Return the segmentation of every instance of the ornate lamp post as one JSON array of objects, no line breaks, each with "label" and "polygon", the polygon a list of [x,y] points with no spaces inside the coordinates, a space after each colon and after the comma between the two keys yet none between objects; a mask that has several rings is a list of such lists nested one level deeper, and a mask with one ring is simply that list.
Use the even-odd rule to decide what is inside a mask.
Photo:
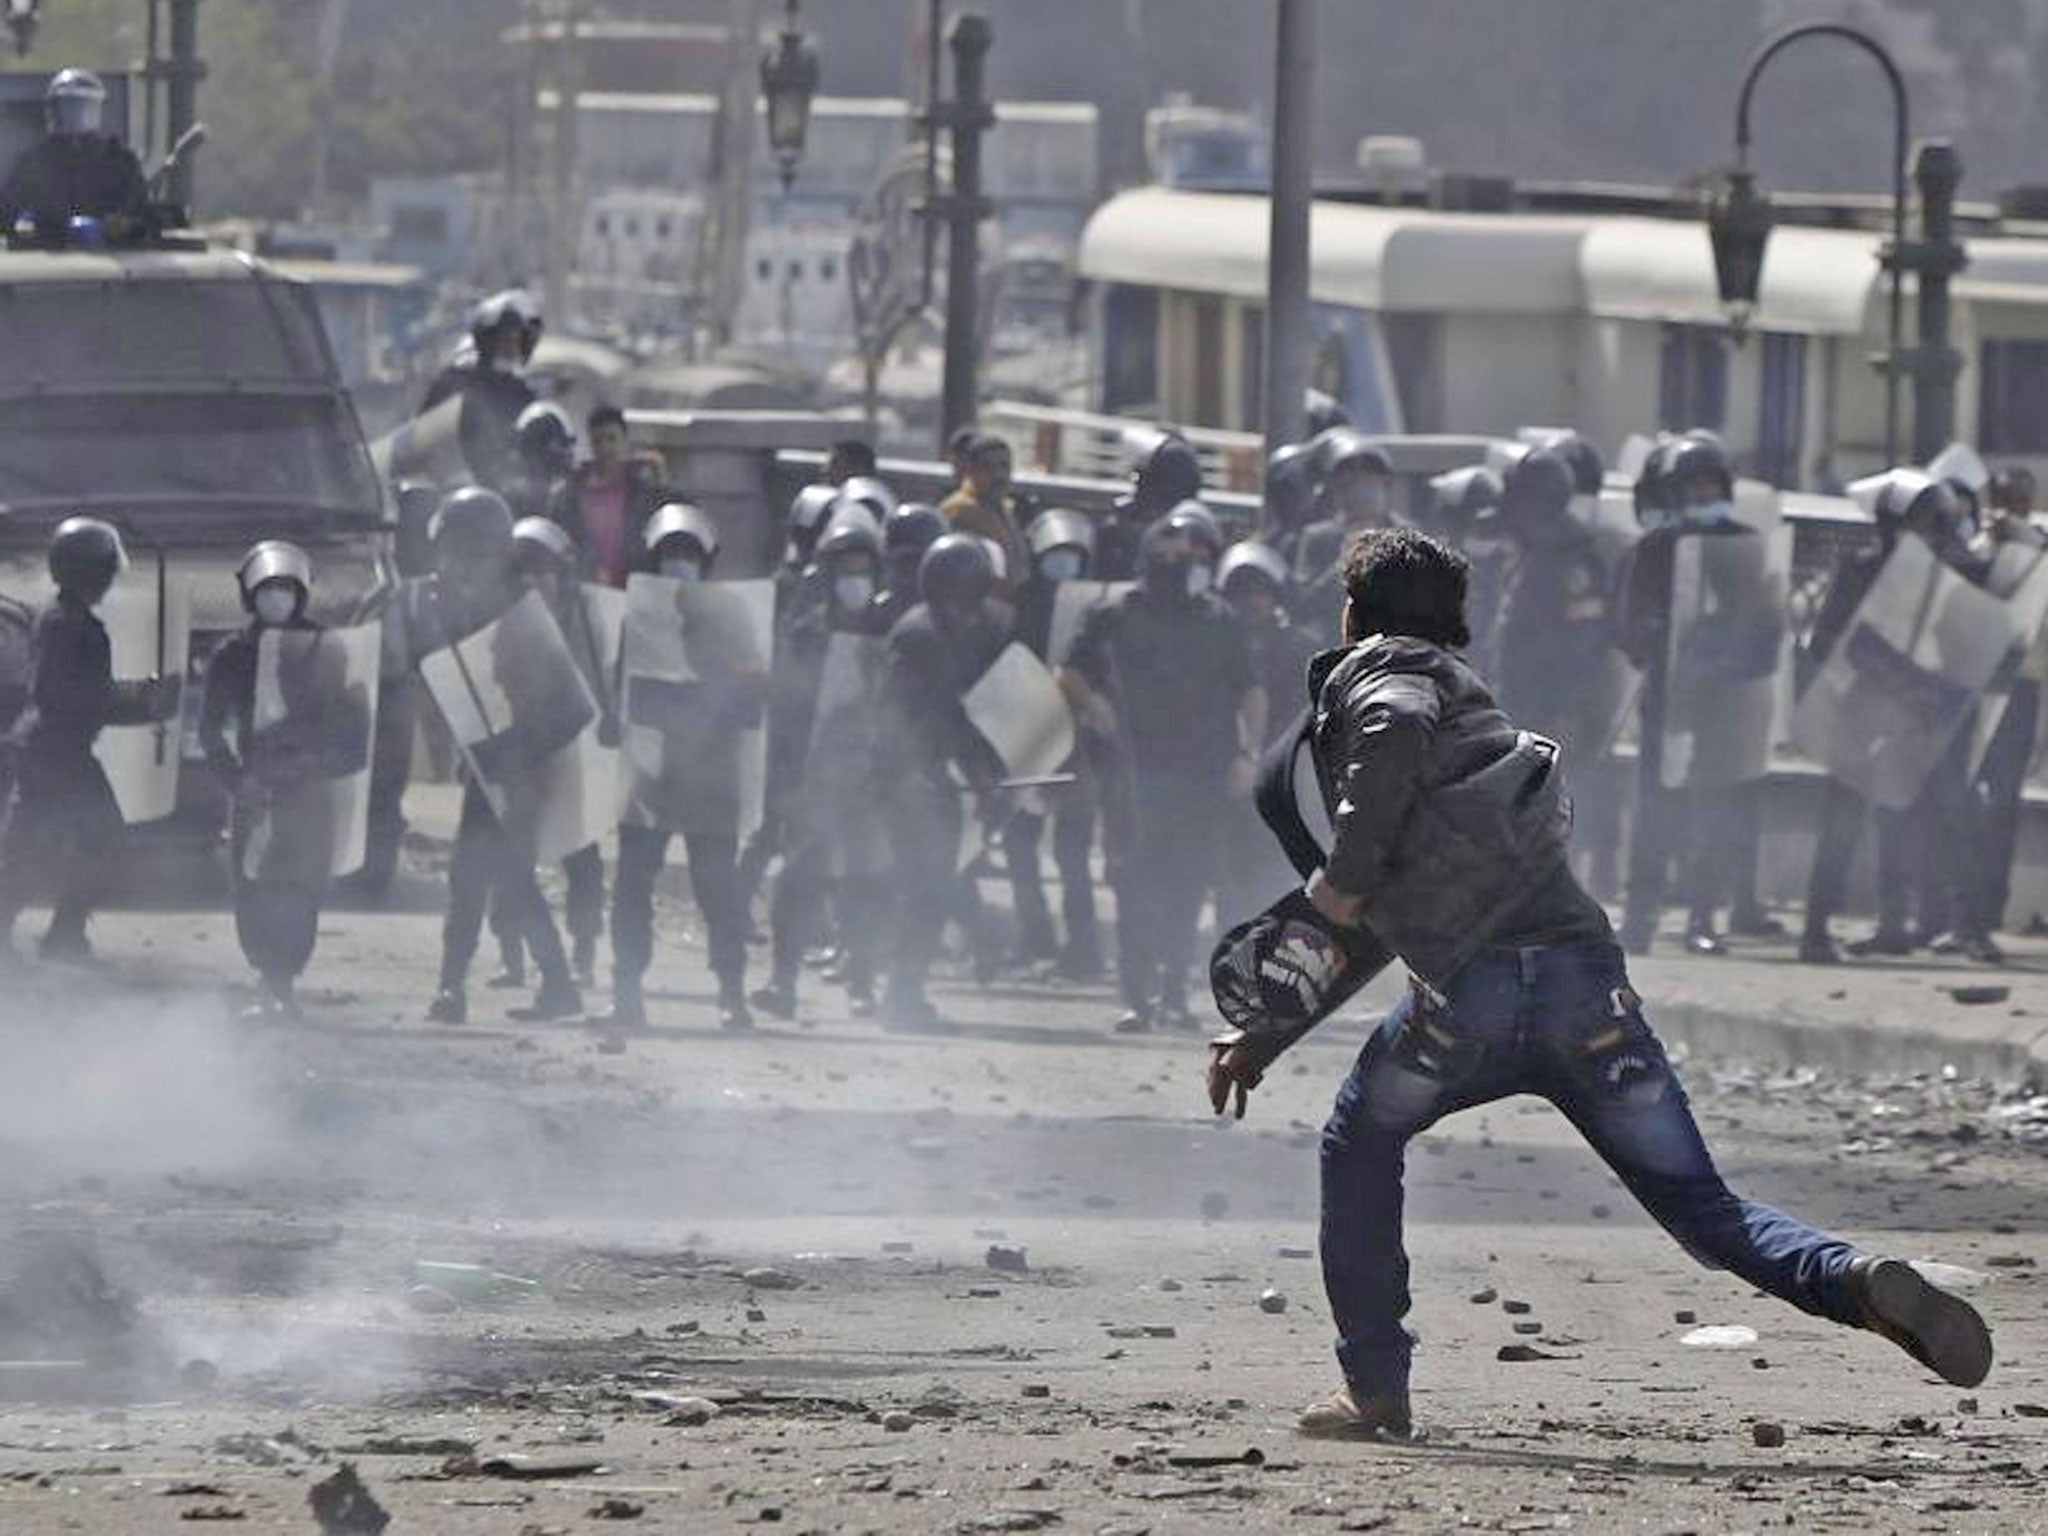
[{"label": "ornate lamp post", "polygon": [[[1915,454],[1924,461],[1952,439],[1954,430],[1954,381],[1961,363],[1949,345],[1948,280],[1965,265],[1966,255],[1953,237],[1953,202],[1961,172],[1952,148],[1938,144],[1923,145],[1916,170],[1923,188],[1923,239],[1916,244],[1906,239],[1909,109],[1903,77],[1889,53],[1870,35],[1839,23],[1818,23],[1793,27],[1767,42],[1749,63],[1739,93],[1735,128],[1736,162],[1707,211],[1719,295],[1737,330],[1746,325],[1757,304],[1764,257],[1773,220],[1768,196],[1758,190],[1750,164],[1752,98],[1762,70],[1787,46],[1806,37],[1829,36],[1851,43],[1876,60],[1885,76],[1894,105],[1893,232],[1879,259],[1889,276],[1887,350],[1880,362],[1885,378],[1885,455],[1887,466],[1899,461],[1899,384],[1910,373],[1915,383]],[[1918,274],[1920,327],[1919,344],[1910,350],[1903,347],[1903,274]]]},{"label": "ornate lamp post", "polygon": [[786,20],[773,48],[763,55],[760,67],[761,88],[766,103],[768,140],[777,160],[784,190],[791,187],[804,152],[812,106],[820,80],[819,58],[814,42],[799,29],[800,0],[786,0]]}]

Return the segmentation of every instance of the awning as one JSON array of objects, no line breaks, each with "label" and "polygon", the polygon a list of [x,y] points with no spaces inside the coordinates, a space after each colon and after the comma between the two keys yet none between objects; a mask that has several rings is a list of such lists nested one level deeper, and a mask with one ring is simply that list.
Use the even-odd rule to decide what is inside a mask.
[{"label": "awning", "polygon": [[[1577,251],[1588,221],[1544,216],[1474,215],[1320,202],[1313,209],[1311,297],[1320,302],[1382,312],[1563,313],[1579,309]],[[1083,233],[1079,261],[1080,275],[1096,281],[1215,293],[1263,303],[1267,282],[1268,204],[1262,197],[1144,188],[1120,195],[1098,210]]]},{"label": "awning", "polygon": [[[1587,313],[1605,317],[1725,326],[1728,315],[1718,296],[1707,227],[1700,222],[1630,217],[1592,221],[1580,254]],[[1784,226],[1774,230],[1767,243],[1758,304],[1750,322],[1753,329],[1804,334],[1848,335],[1863,332],[1871,298],[1878,290],[1880,237],[1872,233]]]}]

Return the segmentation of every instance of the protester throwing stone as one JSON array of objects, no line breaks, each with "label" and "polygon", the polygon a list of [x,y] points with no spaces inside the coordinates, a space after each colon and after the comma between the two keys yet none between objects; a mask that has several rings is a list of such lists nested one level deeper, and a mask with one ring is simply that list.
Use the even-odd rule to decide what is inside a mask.
[{"label": "protester throwing stone", "polygon": [[1407,1141],[1446,1114],[1526,1091],[1552,1100],[1643,1204],[1693,1256],[1820,1317],[1883,1334],[1953,1385],[1975,1386],[1991,1368],[1991,1336],[1977,1312],[1899,1260],[1879,1257],[1731,1192],[1720,1178],[1663,1048],[1647,1022],[1605,913],[1578,884],[1566,862],[1571,815],[1556,745],[1517,728],[1464,661],[1467,562],[1425,534],[1396,529],[1360,535],[1345,554],[1344,646],[1318,657],[1309,674],[1314,706],[1305,735],[1335,835],[1321,862],[1291,796],[1269,816],[1308,883],[1224,939],[1211,965],[1216,1001],[1232,1029],[1213,1043],[1207,1084],[1215,1111],[1237,1110],[1277,1057],[1393,958],[1410,968],[1410,990],[1366,1044],[1322,1135],[1322,1255],[1345,1386],[1298,1421],[1301,1433],[1326,1439],[1410,1434],[1408,1264],[1401,1240],[1403,1158]]}]

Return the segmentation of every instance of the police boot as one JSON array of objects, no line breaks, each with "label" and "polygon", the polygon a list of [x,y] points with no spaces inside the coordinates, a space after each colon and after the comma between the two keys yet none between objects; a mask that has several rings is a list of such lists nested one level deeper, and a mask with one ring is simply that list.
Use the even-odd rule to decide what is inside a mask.
[{"label": "police boot", "polygon": [[772,1018],[783,1020],[795,1019],[798,1009],[796,989],[794,978],[778,976],[769,983],[754,990],[749,999],[753,1007]]},{"label": "police boot", "polygon": [[597,1027],[621,1032],[645,1030],[647,1023],[641,977],[621,973],[614,976],[613,1005],[610,1013],[593,1021]]},{"label": "police boot", "polygon": [[754,1022],[742,984],[738,979],[721,979],[719,985],[719,1015],[721,1028],[735,1032],[752,1031]]},{"label": "police boot", "polygon": [[466,993],[460,985],[444,983],[430,1004],[427,1015],[429,1021],[447,1024],[459,1025],[467,1022]]},{"label": "police boot", "polygon": [[580,990],[571,975],[564,973],[545,978],[530,1005],[511,1011],[511,1017],[522,1022],[550,1022],[579,1017],[585,1012]]}]

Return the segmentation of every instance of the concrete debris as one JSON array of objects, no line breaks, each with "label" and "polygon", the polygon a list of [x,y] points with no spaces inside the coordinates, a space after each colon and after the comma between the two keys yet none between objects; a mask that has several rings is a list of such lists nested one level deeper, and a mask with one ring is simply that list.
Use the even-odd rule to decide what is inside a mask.
[{"label": "concrete debris", "polygon": [[360,1479],[353,1463],[343,1463],[334,1474],[310,1487],[308,1494],[308,1503],[323,1536],[378,1536],[390,1523],[391,1517],[377,1502]]},{"label": "concrete debris", "polygon": [[1756,1330],[1745,1325],[1706,1325],[1693,1329],[1682,1336],[1680,1342],[1684,1347],[1708,1350],[1738,1350],[1751,1348],[1760,1341]]},{"label": "concrete debris", "polygon": [[1268,1288],[1262,1292],[1258,1299],[1258,1306],[1262,1312],[1275,1315],[1285,1313],[1290,1305],[1287,1296],[1276,1289]]}]

